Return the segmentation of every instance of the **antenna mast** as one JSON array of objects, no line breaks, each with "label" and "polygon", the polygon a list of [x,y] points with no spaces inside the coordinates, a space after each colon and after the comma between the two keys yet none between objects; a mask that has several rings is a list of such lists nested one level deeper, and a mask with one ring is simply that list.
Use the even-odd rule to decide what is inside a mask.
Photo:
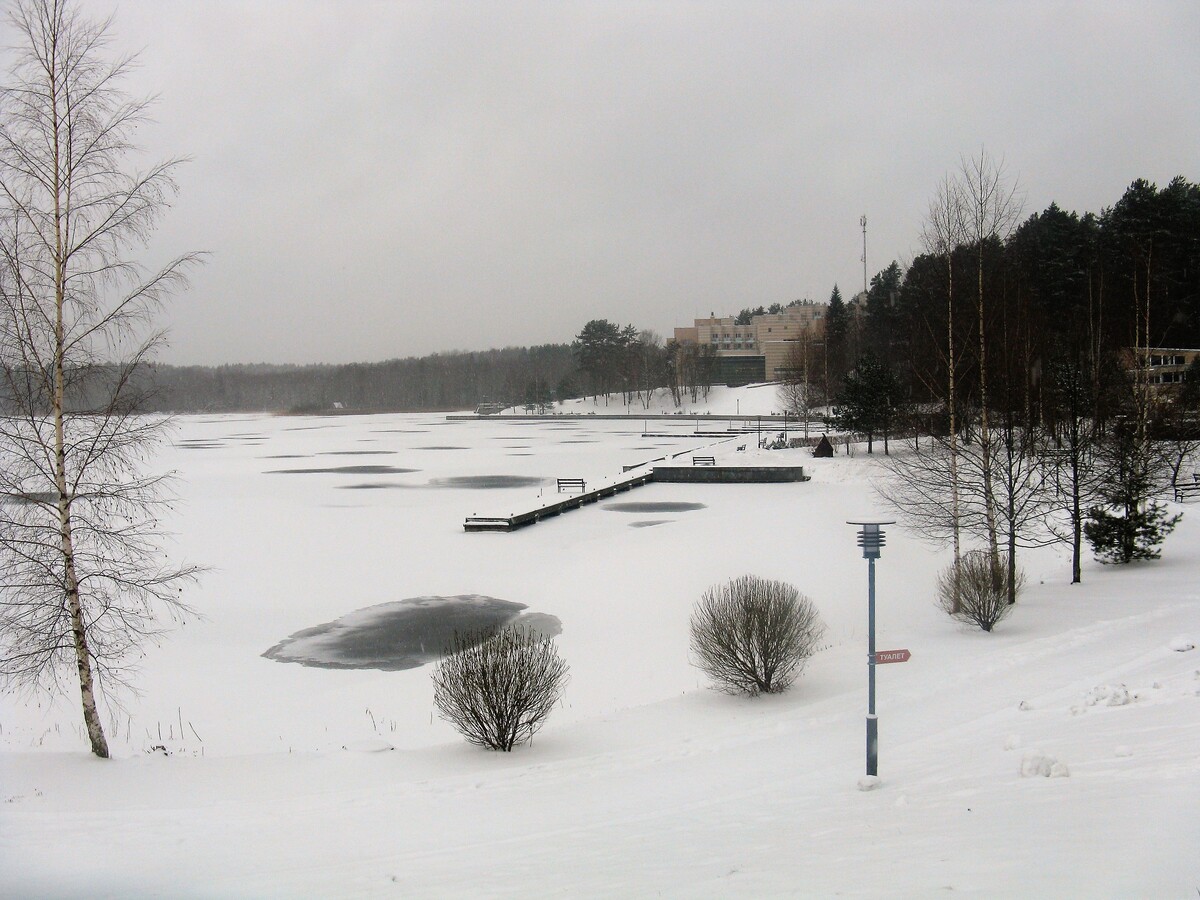
[{"label": "antenna mast", "polygon": [[863,268],[864,286],[863,291],[865,295],[868,291],[867,260],[866,248],[867,220],[865,214],[860,217],[860,224],[862,228],[863,240],[863,250],[861,260],[863,264]]}]

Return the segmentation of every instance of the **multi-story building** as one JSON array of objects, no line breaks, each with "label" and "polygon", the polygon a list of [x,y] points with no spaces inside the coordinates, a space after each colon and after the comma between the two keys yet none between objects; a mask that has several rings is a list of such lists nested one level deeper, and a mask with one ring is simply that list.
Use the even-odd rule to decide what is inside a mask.
[{"label": "multi-story building", "polygon": [[1168,348],[1138,348],[1135,352],[1146,368],[1148,383],[1154,387],[1156,391],[1171,390],[1170,386],[1181,384],[1185,379],[1188,368],[1200,355],[1200,349]]},{"label": "multi-story building", "polygon": [[693,320],[695,325],[675,328],[674,336],[677,343],[711,347],[716,356],[715,380],[722,383],[741,384],[759,381],[780,381],[788,374],[792,350],[800,341],[811,341],[815,345],[823,344],[825,318],[828,308],[827,304],[801,303],[784,309],[780,312],[753,316],[749,324],[737,324],[735,317],[711,317]]}]

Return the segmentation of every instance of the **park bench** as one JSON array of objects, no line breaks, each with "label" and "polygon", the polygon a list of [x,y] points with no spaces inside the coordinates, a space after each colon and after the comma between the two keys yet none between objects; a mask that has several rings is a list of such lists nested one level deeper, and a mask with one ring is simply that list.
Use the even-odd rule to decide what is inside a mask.
[{"label": "park bench", "polygon": [[1178,483],[1174,485],[1174,498],[1176,502],[1183,502],[1187,499],[1196,496],[1200,496],[1200,473],[1193,473],[1193,483]]},{"label": "park bench", "polygon": [[736,449],[738,452],[745,451],[746,447],[746,443],[738,446],[737,447]]},{"label": "park bench", "polygon": [[567,489],[574,489],[582,493],[586,491],[586,484],[584,479],[580,478],[557,478],[557,489],[560,493]]},{"label": "park bench", "polygon": [[694,456],[692,459],[693,466],[715,466],[715,458],[710,456]]}]

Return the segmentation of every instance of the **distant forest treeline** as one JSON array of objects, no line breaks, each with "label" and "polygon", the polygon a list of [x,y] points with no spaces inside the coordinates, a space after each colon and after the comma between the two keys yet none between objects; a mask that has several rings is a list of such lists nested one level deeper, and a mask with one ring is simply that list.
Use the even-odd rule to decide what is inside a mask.
[{"label": "distant forest treeline", "polygon": [[[1012,216],[1002,229],[971,220],[970,196],[937,197],[925,224],[927,249],[905,269],[894,262],[873,277],[865,303],[852,308],[834,287],[822,334],[797,340],[789,367],[796,412],[835,401],[847,375],[868,359],[888,369],[906,402],[943,402],[948,381],[955,380],[955,405],[979,402],[986,379],[988,406],[1020,408],[1023,416],[1039,415],[1047,388],[1042,375],[1066,362],[1086,368],[1095,383],[1103,367],[1118,365],[1123,347],[1200,347],[1200,186],[1178,176],[1163,189],[1137,179],[1111,208],[1081,215],[1053,205],[1019,222],[1019,206],[1010,198],[992,213]],[[234,365],[214,367],[152,366],[135,374],[150,391],[147,411],[200,412],[313,412],[326,410],[403,411],[467,409],[482,403],[545,405],[554,400],[622,391],[627,402],[667,389],[678,404],[685,392],[705,391],[716,375],[713,346],[680,345],[649,332],[595,318],[569,343],[443,354],[375,363],[336,365]],[[742,309],[740,322],[774,308]],[[86,390],[74,394],[80,407],[87,407]]]},{"label": "distant forest treeline", "polygon": [[329,410],[340,404],[347,410],[398,411],[473,409],[479,402],[514,402],[528,394],[530,382],[569,389],[576,362],[571,346],[550,344],[524,348],[508,348],[478,352],[458,352],[380,362],[337,365],[224,365],[215,367],[155,365],[147,374],[154,383],[144,408],[154,412],[254,412],[265,411],[310,412]]}]

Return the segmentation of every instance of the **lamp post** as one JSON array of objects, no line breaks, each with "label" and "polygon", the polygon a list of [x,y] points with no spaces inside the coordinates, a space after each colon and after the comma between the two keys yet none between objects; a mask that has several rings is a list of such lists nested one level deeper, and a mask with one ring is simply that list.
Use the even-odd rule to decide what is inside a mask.
[{"label": "lamp post", "polygon": [[875,560],[879,558],[885,541],[885,535],[881,526],[894,524],[894,520],[872,520],[868,521],[851,521],[846,524],[861,525],[857,541],[863,552],[863,556],[868,562],[868,619],[869,623],[868,640],[868,713],[866,719],[866,775],[878,776],[878,732],[875,701],[875,670],[876,664],[875,625]]}]

